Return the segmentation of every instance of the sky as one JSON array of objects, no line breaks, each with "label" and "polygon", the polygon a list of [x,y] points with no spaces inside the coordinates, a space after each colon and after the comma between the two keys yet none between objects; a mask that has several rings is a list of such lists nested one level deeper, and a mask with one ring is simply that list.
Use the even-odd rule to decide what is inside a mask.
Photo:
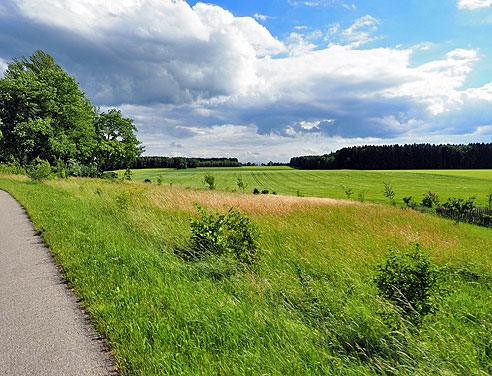
[{"label": "sky", "polygon": [[1,0],[0,5],[0,73],[14,57],[28,56],[39,49],[53,56],[63,69],[76,78],[94,105],[104,110],[115,108],[134,120],[147,155],[211,157],[236,157],[243,162],[288,162],[292,156],[325,154],[345,146],[373,144],[492,142],[492,0],[305,0],[217,0],[212,3],[177,0]]}]

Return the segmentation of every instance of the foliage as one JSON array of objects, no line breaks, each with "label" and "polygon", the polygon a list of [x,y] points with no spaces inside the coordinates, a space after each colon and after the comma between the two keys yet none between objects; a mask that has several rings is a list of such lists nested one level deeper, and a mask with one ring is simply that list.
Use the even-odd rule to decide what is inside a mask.
[{"label": "foliage", "polygon": [[244,182],[242,176],[237,176],[236,181],[238,188],[243,191],[247,188],[248,184]]},{"label": "foliage", "polygon": [[260,192],[263,194],[269,194],[269,190],[268,189],[264,189]]},{"label": "foliage", "polygon": [[383,181],[384,191],[383,189],[383,194],[389,201],[391,205],[395,205],[396,204],[395,199],[395,193],[392,186],[390,182],[387,182]]},{"label": "foliage", "polygon": [[27,174],[33,182],[40,182],[44,180],[49,179],[52,172],[49,162],[41,159],[37,158],[34,164],[27,167]]},{"label": "foliage", "polygon": [[361,190],[358,194],[358,200],[361,202],[365,202],[366,196],[366,195],[368,191],[367,189],[363,189],[365,190]]},{"label": "foliage", "polygon": [[408,207],[412,207],[416,205],[416,203],[413,197],[414,196],[407,196],[402,198],[403,201],[406,205]]},{"label": "foliage", "polygon": [[453,217],[457,223],[464,220],[467,214],[469,214],[472,210],[476,208],[474,202],[475,204],[475,197],[471,197],[467,199],[461,198],[450,197],[442,206],[444,208],[448,210],[451,217]]},{"label": "foliage", "polygon": [[44,159],[54,166],[60,160],[66,163],[71,159],[88,166],[95,161],[100,169],[104,163],[123,158],[129,163],[143,150],[137,147],[138,143],[133,133],[136,129],[132,124],[130,119],[122,119],[120,111],[112,110],[107,114],[103,113],[99,114],[79,86],[76,80],[61,68],[50,55],[38,50],[28,58],[13,59],[0,83],[0,161],[7,161],[13,158],[22,166],[31,165],[36,158]]},{"label": "foliage", "polygon": [[14,161],[11,161],[7,163],[0,163],[0,173],[4,174],[21,175],[26,175],[26,171],[18,162]]},{"label": "foliage", "polygon": [[216,187],[216,182],[215,175],[207,173],[204,177],[203,180],[204,184],[207,185],[210,190],[214,190]]},{"label": "foliage", "polygon": [[489,189],[489,191],[486,196],[487,197],[488,209],[492,209],[492,189]]},{"label": "foliage", "polygon": [[162,185],[163,180],[162,177],[163,176],[158,176],[157,181],[157,183],[159,186]]},{"label": "foliage", "polygon": [[94,163],[87,164],[83,164],[78,161],[74,159],[70,159],[68,162],[68,173],[70,176],[81,177],[99,177],[100,173],[96,167]]},{"label": "foliage", "polygon": [[235,259],[243,263],[252,264],[257,260],[259,249],[258,239],[259,235],[256,227],[245,214],[239,212],[231,207],[225,214],[215,213],[210,214],[198,204],[195,205],[200,214],[200,218],[191,220],[191,228],[192,234],[190,240],[193,258],[202,258],[211,255],[220,256],[224,255],[231,256]]},{"label": "foliage", "polygon": [[374,280],[377,287],[379,296],[393,304],[405,319],[417,326],[420,325],[425,315],[436,312],[439,306],[441,295],[444,291],[441,285],[442,273],[441,269],[434,265],[426,252],[416,243],[412,249],[408,251],[391,251],[385,263],[378,266],[378,272]]},{"label": "foliage", "polygon": [[144,183],[151,183],[151,180],[147,178],[147,179],[144,180]]},{"label": "foliage", "polygon": [[350,200],[352,195],[354,192],[352,188],[341,185],[342,190],[343,189],[348,200]]},{"label": "foliage", "polygon": [[253,191],[253,194],[257,195],[255,194],[260,194],[260,193],[259,189],[255,187]]},{"label": "foliage", "polygon": [[131,169],[128,167],[125,171],[124,176],[124,180],[131,181],[133,177],[133,173]]},{"label": "foliage", "polygon": [[106,113],[104,112],[97,114],[95,121],[95,130],[97,135],[96,142],[97,140],[95,153],[97,164],[101,170],[119,162],[123,163],[127,166],[139,156],[144,151],[143,147],[139,146],[140,142],[136,138],[135,133],[137,129],[130,118],[124,118],[119,110],[111,109]]},{"label": "foliage", "polygon": [[426,207],[431,208],[437,206],[439,206],[440,200],[438,195],[429,191],[429,192],[423,195],[424,196],[422,200],[422,205]]},{"label": "foliage", "polygon": [[296,168],[309,169],[344,169],[367,170],[396,170],[419,169],[492,169],[492,160],[490,156],[492,152],[492,143],[475,143],[466,145],[435,145],[427,144],[364,146],[345,147],[329,154],[297,157],[292,158],[289,165]]}]

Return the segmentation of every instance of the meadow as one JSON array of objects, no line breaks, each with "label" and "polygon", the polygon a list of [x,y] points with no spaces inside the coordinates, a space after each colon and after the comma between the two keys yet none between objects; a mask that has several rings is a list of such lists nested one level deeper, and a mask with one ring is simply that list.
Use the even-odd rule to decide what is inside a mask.
[{"label": "meadow", "polygon": [[[466,224],[455,225],[452,221],[386,205],[319,198],[265,195],[186,188],[199,183],[198,171],[170,171],[163,179],[174,179],[175,185],[73,178],[34,184],[24,177],[0,176],[0,188],[11,192],[26,208],[37,228],[48,244],[68,283],[76,292],[98,331],[104,336],[123,375],[488,375],[492,373],[492,230]],[[385,260],[390,249],[410,249],[412,242],[419,242],[436,264],[450,271],[445,283],[448,291],[436,313],[427,316],[419,329],[391,327],[380,315],[386,304],[377,296],[373,280],[378,266]],[[190,218],[198,217],[193,201],[210,210],[226,211],[230,205],[247,214],[260,230],[261,257],[253,266],[218,257],[187,262],[177,251],[187,246],[190,236]],[[220,173],[214,168],[219,184],[222,176],[230,176],[229,189],[233,188],[234,174],[264,175],[263,181],[273,181],[267,188],[289,191],[290,181],[299,184],[299,171],[270,168],[272,179],[261,167]],[[395,172],[390,180],[403,191],[407,175]],[[334,175],[326,174],[325,180],[343,184],[343,171]],[[485,190],[487,178],[460,176],[465,181],[485,181],[480,187]],[[306,171],[305,179],[308,183],[323,174]],[[474,195],[480,189],[470,185]],[[298,188],[308,195],[307,186]],[[372,197],[377,199],[376,183]],[[432,183],[427,189],[439,190]],[[403,176],[400,185],[395,176]]]},{"label": "meadow", "polygon": [[344,187],[353,190],[352,199],[358,199],[358,194],[363,193],[367,201],[378,203],[388,203],[383,194],[383,181],[390,182],[395,192],[397,202],[403,205],[402,198],[408,196],[412,196],[418,201],[422,200],[423,195],[431,191],[438,194],[443,202],[449,197],[476,197],[478,205],[484,206],[488,204],[487,195],[492,188],[492,170],[393,170],[389,171],[373,170],[300,170],[287,167],[249,167],[245,166],[238,168],[202,168],[182,170],[168,169],[151,169],[133,170],[133,178],[138,181],[150,180],[155,183],[160,176],[165,184],[177,184],[187,187],[204,188],[203,178],[207,173],[215,176],[217,189],[229,191],[238,190],[237,178],[241,176],[246,186],[245,191],[252,192],[254,188],[287,195],[298,195],[319,197],[342,198],[347,198]]}]

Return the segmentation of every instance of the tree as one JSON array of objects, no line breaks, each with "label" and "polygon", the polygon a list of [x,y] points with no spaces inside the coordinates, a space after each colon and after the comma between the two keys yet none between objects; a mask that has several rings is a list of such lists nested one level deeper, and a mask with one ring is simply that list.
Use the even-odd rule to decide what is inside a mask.
[{"label": "tree", "polygon": [[143,147],[139,146],[140,142],[136,138],[135,133],[137,130],[131,118],[123,118],[121,112],[115,109],[111,109],[107,113],[103,112],[96,116],[95,125],[97,136],[97,144],[96,161],[100,169],[122,161],[128,166],[133,161],[143,152]]},{"label": "tree", "polygon": [[4,77],[0,82],[0,131],[3,136],[0,140],[0,159],[7,160],[13,157],[22,165],[27,165],[35,159],[40,158],[54,164],[60,159],[66,161],[72,158],[87,163],[91,161],[91,152],[95,146],[94,119],[94,110],[89,100],[78,87],[78,83],[55,63],[52,57],[38,50],[28,59],[23,56],[20,60],[15,59],[9,65]]},{"label": "tree", "polygon": [[66,163],[71,160],[84,165],[97,164],[99,169],[116,161],[124,161],[126,166],[144,151],[135,136],[136,129],[131,119],[123,118],[120,111],[114,109],[106,113],[99,113],[79,86],[78,82],[58,65],[50,55],[38,50],[28,58],[15,59],[9,64],[4,78],[0,80],[0,162],[14,159],[23,166],[29,165],[37,158],[48,161],[51,165],[55,165],[60,161]]}]

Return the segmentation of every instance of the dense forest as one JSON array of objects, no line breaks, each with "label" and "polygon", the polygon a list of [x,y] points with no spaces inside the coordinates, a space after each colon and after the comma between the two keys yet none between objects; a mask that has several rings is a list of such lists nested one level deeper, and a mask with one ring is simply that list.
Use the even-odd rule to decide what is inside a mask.
[{"label": "dense forest", "polygon": [[[172,168],[181,169],[201,167],[239,167],[243,165],[235,158],[197,158],[175,157],[151,156],[140,156],[130,163],[130,168],[135,169],[158,168]],[[124,160],[109,165],[106,169],[113,170],[122,169],[127,167]]]},{"label": "dense forest", "polygon": [[290,167],[305,169],[346,169],[375,170],[412,169],[488,169],[492,168],[492,143],[475,143],[467,145],[440,145],[422,144],[400,145],[366,146],[346,147],[332,153],[319,156],[304,156],[291,158]]}]

